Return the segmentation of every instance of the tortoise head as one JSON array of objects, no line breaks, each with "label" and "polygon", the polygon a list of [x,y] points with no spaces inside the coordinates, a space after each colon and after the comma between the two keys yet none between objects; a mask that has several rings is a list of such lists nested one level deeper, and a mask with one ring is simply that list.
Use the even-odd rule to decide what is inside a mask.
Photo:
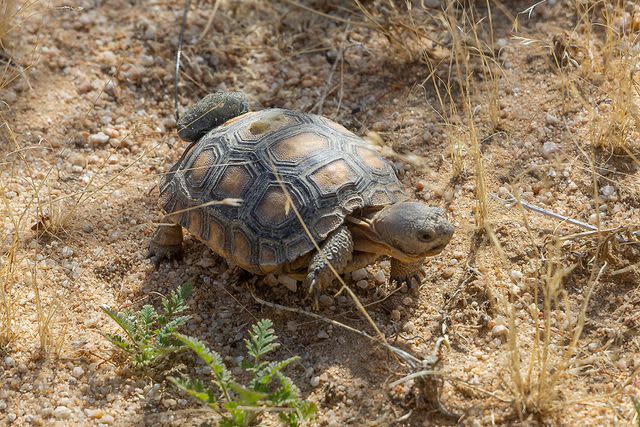
[{"label": "tortoise head", "polygon": [[407,201],[394,204],[385,207],[376,213],[371,220],[371,227],[376,240],[389,248],[389,256],[405,262],[414,262],[441,252],[451,239],[455,229],[448,220],[445,212],[442,208],[434,207],[418,202]]}]

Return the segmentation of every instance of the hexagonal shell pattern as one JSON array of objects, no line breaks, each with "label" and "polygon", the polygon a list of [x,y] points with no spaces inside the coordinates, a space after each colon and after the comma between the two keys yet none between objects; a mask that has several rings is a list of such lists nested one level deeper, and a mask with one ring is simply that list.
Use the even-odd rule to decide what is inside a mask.
[{"label": "hexagonal shell pattern", "polygon": [[[342,224],[346,215],[360,208],[386,205],[405,198],[402,187],[389,163],[364,141],[338,124],[323,117],[281,109],[269,109],[242,115],[212,130],[189,148],[165,176],[160,187],[160,206],[169,214],[188,207],[188,212],[175,215],[174,220],[184,226],[217,253],[250,272],[265,274],[276,270],[313,250],[314,246],[295,214],[297,209],[316,242],[322,242],[328,234]],[[240,207],[210,203],[226,198],[243,198]]]}]

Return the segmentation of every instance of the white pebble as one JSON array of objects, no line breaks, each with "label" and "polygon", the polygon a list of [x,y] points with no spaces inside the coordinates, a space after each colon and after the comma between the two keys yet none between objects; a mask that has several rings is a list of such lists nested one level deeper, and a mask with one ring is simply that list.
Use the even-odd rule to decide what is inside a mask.
[{"label": "white pebble", "polygon": [[373,279],[379,284],[385,284],[386,282],[386,276],[384,272],[385,271],[379,270],[373,274]]},{"label": "white pebble", "polygon": [[317,337],[321,339],[325,339],[329,338],[329,336],[325,330],[320,330],[317,335]]},{"label": "white pebble", "polygon": [[606,201],[613,201],[617,200],[616,188],[610,185],[605,185],[600,189],[600,193],[603,200]]},{"label": "white pebble", "polygon": [[512,270],[511,273],[511,277],[514,281],[518,281],[522,279],[523,278],[523,274],[521,271],[517,270]]},{"label": "white pebble", "polygon": [[61,249],[61,253],[64,258],[68,258],[74,255],[74,250],[67,246],[65,246]]},{"label": "white pebble", "polygon": [[84,410],[84,411],[87,417],[97,419],[103,417],[104,413],[104,411],[100,409],[90,409],[88,408]]},{"label": "white pebble", "polygon": [[559,151],[560,147],[555,143],[551,141],[546,141],[543,145],[541,150],[543,155],[543,156],[548,157],[552,154],[558,151]]},{"label": "white pebble", "polygon": [[2,400],[0,400],[0,411],[2,411],[6,410],[7,406],[7,405],[6,401]]},{"label": "white pebble", "polygon": [[80,378],[84,373],[84,369],[80,366],[75,366],[72,371],[72,375],[76,378]]},{"label": "white pebble", "polygon": [[110,139],[108,135],[107,135],[103,132],[98,132],[98,133],[90,135],[88,139],[88,142],[93,145],[102,145],[106,144],[109,140]]},{"label": "white pebble", "polygon": [[65,406],[57,406],[53,412],[54,417],[60,419],[69,419],[71,416],[71,410]]},{"label": "white pebble", "polygon": [[311,378],[309,382],[312,387],[316,387],[320,384],[320,380],[319,376],[315,376]]},{"label": "white pebble", "polygon": [[115,420],[113,416],[106,414],[108,415],[104,415],[100,420],[101,423],[106,424],[113,424]]},{"label": "white pebble", "polygon": [[4,364],[8,367],[13,367],[15,364],[15,362],[13,358],[9,356],[6,356],[4,359]]},{"label": "white pebble", "polygon": [[588,347],[589,351],[594,352],[598,350],[599,346],[599,344],[595,342],[592,342],[588,344]]}]

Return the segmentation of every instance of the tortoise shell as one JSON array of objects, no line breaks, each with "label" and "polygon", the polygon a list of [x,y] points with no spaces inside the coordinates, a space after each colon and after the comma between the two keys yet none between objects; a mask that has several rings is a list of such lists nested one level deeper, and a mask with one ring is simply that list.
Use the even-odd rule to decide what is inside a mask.
[{"label": "tortoise shell", "polygon": [[[314,250],[314,245],[292,208],[291,202],[316,242],[320,242],[343,223],[346,216],[361,208],[383,206],[405,199],[401,185],[392,166],[364,141],[339,124],[320,116],[281,109],[268,109],[241,115],[210,131],[188,147],[163,180],[160,190],[160,205],[173,221],[180,224],[219,254],[250,272],[266,274]],[[243,199],[238,207],[213,203],[226,198]]]}]

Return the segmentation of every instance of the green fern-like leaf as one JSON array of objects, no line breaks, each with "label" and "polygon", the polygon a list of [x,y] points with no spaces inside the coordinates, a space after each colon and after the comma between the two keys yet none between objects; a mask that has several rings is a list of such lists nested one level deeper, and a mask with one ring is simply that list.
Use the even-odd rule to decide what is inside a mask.
[{"label": "green fern-like leaf", "polygon": [[268,398],[269,402],[275,406],[285,406],[294,403],[299,400],[299,390],[291,380],[280,372],[276,372],[273,376],[279,381],[280,385],[274,392],[270,394]]},{"label": "green fern-like leaf", "polygon": [[280,345],[276,342],[277,338],[272,328],[274,324],[268,319],[262,319],[257,324],[253,325],[250,334],[249,339],[245,339],[245,341],[248,353],[254,360],[254,365],[258,364],[261,357],[276,349]]},{"label": "green fern-like leaf", "polygon": [[191,316],[179,316],[164,325],[159,331],[157,335],[157,342],[160,346],[167,347],[179,347],[183,346],[182,343],[173,336],[173,333],[182,326],[189,320]]},{"label": "green fern-like leaf", "polygon": [[137,328],[135,322],[125,313],[116,312],[116,311],[107,306],[101,306],[102,311],[110,317],[126,334],[133,345],[137,345],[135,338]]},{"label": "green fern-like leaf", "polygon": [[195,353],[211,370],[225,392],[228,388],[229,383],[232,381],[232,376],[224,364],[222,357],[216,352],[209,349],[202,341],[179,333],[175,333],[174,336],[176,338]]},{"label": "green fern-like leaf", "polygon": [[142,339],[147,339],[153,326],[158,317],[158,314],[152,305],[144,305],[137,314],[137,320],[136,324]]},{"label": "green fern-like leaf", "polygon": [[290,427],[295,427],[299,426],[301,421],[308,421],[312,419],[317,412],[317,406],[312,402],[306,401],[302,401],[295,405],[291,412],[283,412],[279,414],[279,419],[286,425]]},{"label": "green fern-like leaf", "polygon": [[217,409],[218,407],[217,400],[214,392],[206,387],[197,379],[168,377],[169,380],[179,388],[183,390],[200,401],[206,404],[213,409]]},{"label": "green fern-like leaf", "polygon": [[165,317],[170,318],[178,314],[184,312],[187,308],[186,300],[192,295],[193,285],[190,283],[186,283],[171,292],[168,298],[166,297],[162,299],[162,305]]},{"label": "green fern-like leaf", "polygon": [[175,339],[172,334],[189,320],[189,316],[175,316],[175,312],[183,312],[187,307],[185,301],[191,291],[191,286],[186,286],[171,293],[170,299],[165,299],[172,315],[168,319],[160,315],[152,305],[146,305],[136,312],[125,310],[118,312],[105,305],[100,308],[124,331],[124,335],[110,334],[103,334],[115,347],[130,354],[132,365],[139,367],[148,366],[157,362],[162,358],[182,347],[181,342]]},{"label": "green fern-like leaf", "polygon": [[105,338],[115,346],[123,350],[123,351],[130,352],[134,351],[131,347],[131,346],[125,339],[125,338],[120,335],[115,334],[111,334],[105,333],[106,334],[102,334]]},{"label": "green fern-like leaf", "polygon": [[256,371],[254,377],[250,383],[250,387],[255,390],[263,392],[269,392],[269,385],[276,375],[278,374],[287,366],[298,359],[298,357],[293,357],[282,361],[271,362],[262,366],[259,370]]}]

